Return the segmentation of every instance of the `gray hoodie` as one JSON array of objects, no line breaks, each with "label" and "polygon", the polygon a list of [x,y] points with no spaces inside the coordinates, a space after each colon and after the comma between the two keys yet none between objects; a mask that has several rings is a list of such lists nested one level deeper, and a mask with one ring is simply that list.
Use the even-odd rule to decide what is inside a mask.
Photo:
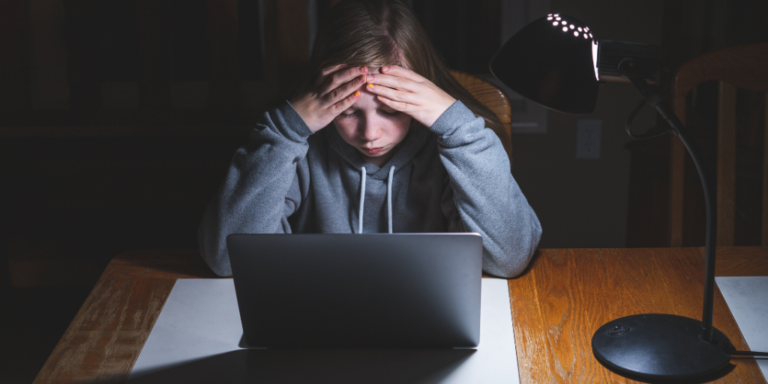
[{"label": "gray hoodie", "polygon": [[483,270],[488,274],[504,277],[514,277],[524,271],[541,237],[540,223],[510,172],[508,156],[496,134],[485,127],[483,119],[476,116],[458,100],[428,129],[418,125],[412,126],[393,158],[381,168],[364,161],[355,148],[344,142],[332,124],[313,134],[288,101],[277,109],[265,113],[252,133],[248,144],[236,151],[222,188],[205,211],[198,235],[201,254],[212,270],[220,276],[232,275],[226,245],[226,235],[234,233],[343,233],[418,232],[478,232],[483,238]]}]

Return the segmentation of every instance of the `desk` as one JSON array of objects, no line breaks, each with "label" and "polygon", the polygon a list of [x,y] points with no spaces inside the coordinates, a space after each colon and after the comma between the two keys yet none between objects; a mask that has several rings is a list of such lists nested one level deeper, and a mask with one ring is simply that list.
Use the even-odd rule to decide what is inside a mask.
[{"label": "desk", "polygon": [[[509,281],[511,303],[521,383],[546,383],[595,382],[627,383],[634,382],[612,373],[597,362],[591,351],[591,336],[599,326],[615,318],[638,313],[665,313],[700,318],[703,295],[704,256],[701,248],[656,248],[652,249],[547,249],[538,251],[528,270],[520,277]],[[177,278],[214,278],[195,250],[146,250],[124,253],[112,260],[37,377],[34,383],[100,383],[125,381]],[[768,275],[768,247],[725,247],[718,250],[717,276]],[[714,325],[728,336],[738,350],[748,348],[721,294],[716,290]],[[717,382],[724,383],[767,383],[753,359],[732,359],[733,369]]]}]

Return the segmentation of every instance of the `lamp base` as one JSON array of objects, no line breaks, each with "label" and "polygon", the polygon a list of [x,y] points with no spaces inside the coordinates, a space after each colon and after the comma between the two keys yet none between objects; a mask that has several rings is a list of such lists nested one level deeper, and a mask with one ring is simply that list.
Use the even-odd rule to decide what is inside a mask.
[{"label": "lamp base", "polygon": [[618,373],[656,379],[679,379],[696,377],[717,371],[730,362],[730,355],[724,351],[732,348],[732,344],[722,332],[713,328],[712,342],[707,342],[702,339],[702,322],[690,318],[664,314],[645,314],[624,317],[608,322],[597,330],[592,339],[593,353],[602,364]]}]

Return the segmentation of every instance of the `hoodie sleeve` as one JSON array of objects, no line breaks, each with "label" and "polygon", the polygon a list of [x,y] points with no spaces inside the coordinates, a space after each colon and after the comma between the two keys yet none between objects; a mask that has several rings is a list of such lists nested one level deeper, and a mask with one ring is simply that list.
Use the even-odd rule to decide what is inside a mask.
[{"label": "hoodie sleeve", "polygon": [[438,148],[441,160],[448,173],[449,181],[447,194],[451,194],[458,215],[449,213],[448,218],[453,218],[449,230],[476,232],[483,237],[483,269],[486,273],[507,278],[516,276],[523,272],[530,260],[539,242],[542,230],[539,221],[510,172],[509,159],[497,135],[490,129],[485,128],[484,118],[476,117],[462,102],[457,101],[443,113],[430,129],[438,135]]},{"label": "hoodie sleeve", "polygon": [[303,160],[308,150],[307,138],[313,133],[287,101],[279,108],[265,113],[252,131],[248,144],[236,151],[222,187],[206,208],[198,232],[199,248],[202,256],[211,269],[220,276],[232,275],[226,244],[226,236],[233,233],[291,233],[288,217],[295,212],[301,202],[297,172],[297,164]]}]

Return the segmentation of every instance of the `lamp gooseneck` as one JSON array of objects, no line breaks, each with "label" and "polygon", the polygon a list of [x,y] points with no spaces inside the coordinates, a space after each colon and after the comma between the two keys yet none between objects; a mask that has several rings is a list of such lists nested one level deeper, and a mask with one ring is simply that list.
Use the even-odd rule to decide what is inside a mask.
[{"label": "lamp gooseneck", "polygon": [[654,107],[669,124],[674,132],[682,142],[689,153],[697,169],[703,187],[706,211],[705,268],[705,277],[704,298],[702,320],[702,337],[704,341],[711,342],[713,335],[713,311],[715,276],[716,243],[717,233],[717,211],[714,198],[716,190],[709,171],[703,165],[699,151],[685,131],[685,127],[665,100],[660,97],[644,79],[635,73],[631,59],[625,59],[619,66],[619,70],[625,75],[640,92],[650,106]]}]

